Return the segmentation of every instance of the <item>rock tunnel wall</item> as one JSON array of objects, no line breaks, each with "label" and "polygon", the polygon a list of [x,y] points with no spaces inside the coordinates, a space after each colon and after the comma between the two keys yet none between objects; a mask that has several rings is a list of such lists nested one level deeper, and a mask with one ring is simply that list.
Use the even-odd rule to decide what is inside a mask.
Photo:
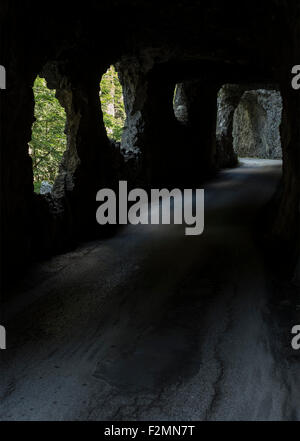
[{"label": "rock tunnel wall", "polygon": [[216,136],[219,155],[224,157],[223,162],[224,167],[228,167],[237,165],[237,155],[234,149],[233,128],[234,114],[237,107],[244,92],[244,88],[239,85],[234,85],[226,84],[219,90],[217,100],[217,119]]},{"label": "rock tunnel wall", "polygon": [[[50,253],[53,248],[62,249],[67,245],[72,243],[76,237],[87,238],[96,237],[99,233],[99,227],[95,221],[95,196],[98,190],[104,187],[117,188],[118,182],[121,177],[126,178],[125,161],[118,145],[109,139],[105,129],[99,97],[99,79],[104,72],[98,72],[87,80],[84,73],[77,78],[67,74],[62,66],[58,66],[54,63],[49,63],[43,69],[42,74],[46,78],[48,87],[56,90],[56,95],[66,112],[66,120],[67,148],[64,154],[51,194],[47,194],[47,197],[37,197],[36,208],[36,215],[40,217],[40,206],[44,206],[43,217],[39,219],[39,224],[43,229],[36,237],[40,240],[35,246]],[[109,228],[102,228],[101,234],[106,234]],[[40,238],[46,238],[41,248]]]},{"label": "rock tunnel wall", "polygon": [[[282,185],[278,191],[268,232],[287,245],[294,256],[299,246],[299,225],[300,177],[299,92],[291,90],[290,68],[299,62],[299,4],[295,1],[275,1],[268,5],[256,2],[239,6],[219,1],[188,4],[167,1],[160,5],[158,16],[152,2],[144,1],[139,4],[129,0],[125,2],[90,2],[70,8],[55,2],[47,14],[37,17],[37,2],[31,1],[19,5],[6,1],[2,2],[0,11],[1,29],[1,62],[7,69],[7,89],[1,92],[1,261],[5,276],[22,268],[36,257],[62,250],[82,237],[106,234],[95,222],[95,193],[103,186],[114,187],[120,178],[129,180],[132,185],[157,186],[196,186],[220,168],[236,163],[229,129],[216,138],[218,91],[223,84],[279,83],[283,104],[283,119],[281,130],[284,163]],[[66,110],[68,145],[51,195],[34,195],[32,166],[28,151],[34,114],[33,81],[42,71],[49,86],[57,90],[57,97]],[[99,80],[110,64],[117,64],[124,91],[124,98],[127,116],[121,149],[107,139],[99,101]],[[186,121],[176,118],[173,106],[175,84],[181,84],[175,101],[185,100]],[[111,23],[105,22],[99,30],[98,15],[115,16],[115,30],[108,45],[106,37]],[[232,116],[233,103],[228,111],[229,120]],[[60,14],[55,13],[59,4]]]}]

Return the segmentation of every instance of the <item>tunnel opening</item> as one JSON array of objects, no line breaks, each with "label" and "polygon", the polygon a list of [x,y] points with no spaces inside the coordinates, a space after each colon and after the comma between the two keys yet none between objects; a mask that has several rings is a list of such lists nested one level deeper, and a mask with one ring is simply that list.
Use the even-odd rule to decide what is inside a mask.
[{"label": "tunnel opening", "polygon": [[238,157],[245,157],[261,159],[282,159],[282,151],[280,135],[280,128],[282,112],[282,101],[280,92],[274,90],[258,89],[244,92],[244,93],[234,113],[233,124],[233,147]]},{"label": "tunnel opening", "polygon": [[231,84],[227,84],[222,86],[218,93],[217,102],[217,125],[216,134],[219,153],[227,157],[226,166],[237,164],[237,158],[249,158],[282,160],[282,150],[280,128],[282,120],[282,100],[280,91],[273,87],[269,86],[264,88],[255,86]]},{"label": "tunnel opening", "polygon": [[101,78],[100,87],[100,99],[103,116],[103,119],[107,135],[111,139],[120,143],[121,141],[126,117],[125,110],[122,85],[119,80],[118,74],[115,67],[111,65]]},{"label": "tunnel opening", "polygon": [[66,123],[66,113],[56,97],[56,90],[48,88],[46,80],[38,75],[34,81],[33,89],[35,106],[34,107],[34,122],[32,128],[32,135],[29,144],[29,154],[32,160],[34,191],[41,194],[50,193],[58,173],[60,164],[67,145],[67,139],[65,131]]}]

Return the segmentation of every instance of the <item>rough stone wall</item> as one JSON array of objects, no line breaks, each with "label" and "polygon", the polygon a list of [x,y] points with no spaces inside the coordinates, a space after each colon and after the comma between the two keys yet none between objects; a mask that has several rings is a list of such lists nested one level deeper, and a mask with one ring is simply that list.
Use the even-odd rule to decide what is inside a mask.
[{"label": "rough stone wall", "polygon": [[294,262],[294,267],[297,262],[295,279],[299,280],[300,258],[300,126],[299,122],[300,108],[300,95],[299,90],[294,90],[291,86],[291,81],[290,70],[282,66],[293,66],[299,64],[300,44],[300,7],[299,2],[293,1],[289,5],[285,4],[282,8],[281,17],[286,26],[286,47],[280,46],[278,56],[281,65],[280,76],[280,88],[283,104],[282,124],[280,128],[283,153],[283,173],[282,182],[275,198],[275,206],[270,230],[275,240],[280,253],[280,257],[284,256],[283,264]]},{"label": "rough stone wall", "polygon": [[181,123],[185,125],[188,125],[188,121],[189,119],[188,115],[187,102],[187,98],[184,91],[184,83],[180,83],[175,86],[176,87],[173,105],[174,113],[177,120]]},{"label": "rough stone wall", "polygon": [[[226,85],[222,87],[217,95],[218,83],[209,84],[198,81],[178,83],[174,101],[174,112],[176,117],[179,122],[191,130],[195,139],[200,135],[202,139],[198,141],[198,148],[200,152],[197,159],[200,163],[199,169],[201,169],[201,163],[204,163],[207,171],[210,165],[212,171],[216,170],[223,167],[234,167],[237,163],[237,156],[234,151],[233,146],[232,128],[233,124],[233,115],[243,91],[243,87],[236,85]],[[203,154],[206,148],[210,153],[210,158],[201,155],[201,148]],[[203,131],[208,129],[212,132],[205,136]],[[205,172],[201,170],[202,175],[205,176]],[[210,95],[207,94],[210,88]]]},{"label": "rough stone wall", "polygon": [[[55,63],[49,63],[43,70],[48,86],[56,89],[56,95],[66,112],[67,122],[66,127],[67,145],[51,195],[39,200],[39,204],[44,206],[44,216],[38,220],[42,230],[37,237],[44,238],[44,244],[37,240],[36,249],[49,250],[61,249],[66,244],[70,243],[77,237],[92,237],[98,234],[99,230],[104,233],[105,228],[101,228],[95,221],[95,196],[99,188],[107,186],[116,188],[122,163],[122,158],[118,147],[108,139],[104,125],[99,96],[99,81],[102,73],[97,73],[87,80],[83,72],[79,77],[64,72],[64,67],[58,68]],[[38,216],[40,210],[38,205],[36,212]]]},{"label": "rough stone wall", "polygon": [[224,167],[231,167],[237,165],[237,155],[234,150],[233,129],[234,114],[244,90],[242,86],[226,84],[220,90],[218,94],[217,105],[217,126],[216,130],[217,148],[219,157],[218,162]]},{"label": "rough stone wall", "polygon": [[233,123],[233,141],[234,149],[238,156],[243,157],[278,159],[282,158],[282,152],[280,134],[280,129],[282,110],[282,101],[280,92],[260,89],[256,90],[246,91],[243,95],[238,106],[235,111]]},{"label": "rough stone wall", "polygon": [[218,168],[216,146],[216,130],[217,108],[217,92],[220,86],[214,82],[195,80],[183,82],[182,89],[182,94],[185,100],[185,105],[188,123],[188,127],[192,141],[192,151],[191,160],[194,165],[194,172],[202,177],[206,177],[215,172]]},{"label": "rough stone wall", "polygon": [[18,29],[15,22],[17,14],[8,3],[2,2],[0,9],[0,45],[1,63],[6,67],[6,89],[0,91],[0,168],[1,185],[0,194],[0,218],[1,226],[0,237],[1,267],[0,275],[2,281],[5,276],[9,277],[14,269],[21,271],[22,267],[26,268],[26,262],[30,260],[32,249],[32,215],[34,203],[32,161],[28,153],[28,143],[31,138],[31,128],[34,121],[34,99],[32,87],[35,76],[35,63],[31,62],[27,64],[25,58],[25,41],[20,38],[20,33],[26,32],[25,24]]},{"label": "rough stone wall", "polygon": [[[287,86],[285,81],[281,89],[283,104],[283,112],[281,130],[281,134],[283,153],[283,173],[282,182],[275,198],[275,208],[272,221],[271,233],[275,238],[277,245],[283,255],[289,256],[288,262],[292,258],[295,263],[298,259],[297,271],[299,271],[300,255],[300,127],[299,123],[300,107],[300,99],[298,93],[294,90]],[[299,279],[299,272],[297,276]]]},{"label": "rough stone wall", "polygon": [[[139,165],[138,181],[148,187],[153,186],[164,186],[168,187],[181,186],[198,182],[203,178],[204,173],[209,174],[215,168],[213,143],[216,114],[214,100],[209,99],[216,94],[213,86],[212,96],[206,92],[211,90],[200,81],[185,82],[177,91],[177,96],[180,90],[186,95],[188,120],[188,124],[183,124],[175,117],[173,103],[175,84],[169,78],[152,68],[141,66],[137,60],[118,62],[118,70],[123,90],[125,107],[127,116],[123,133],[121,147],[125,152],[125,156],[135,157]],[[204,106],[202,110],[200,103]],[[211,111],[207,112],[208,107]]]},{"label": "rough stone wall", "polygon": [[[29,259],[32,248],[32,214],[34,202],[32,164],[28,151],[27,144],[31,138],[31,127],[33,123],[34,101],[30,79],[24,80],[17,76],[14,90],[1,91],[1,126],[6,128],[1,137],[1,182],[2,186],[1,197],[1,246],[2,256],[1,260],[3,273],[9,272],[11,267],[23,265],[24,259]],[[21,108],[24,114],[23,118],[19,118],[18,112]]]},{"label": "rough stone wall", "polygon": [[142,131],[143,133],[145,107],[147,99],[147,88],[148,86],[145,72],[139,62],[135,58],[117,63],[117,69],[119,77],[123,90],[123,96],[126,115],[126,118],[122,134],[121,146],[127,155],[131,155],[138,156],[142,152],[143,140]]}]

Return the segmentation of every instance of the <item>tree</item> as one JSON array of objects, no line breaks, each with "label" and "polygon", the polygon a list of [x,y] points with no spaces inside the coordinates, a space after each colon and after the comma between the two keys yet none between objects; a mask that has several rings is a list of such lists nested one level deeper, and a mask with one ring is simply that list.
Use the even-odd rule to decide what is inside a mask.
[{"label": "tree", "polygon": [[64,110],[55,96],[55,90],[48,89],[45,79],[38,76],[35,81],[33,89],[35,100],[35,122],[32,128],[32,137],[29,146],[29,152],[32,158],[33,164],[34,183],[35,191],[38,191],[42,180],[46,180],[53,184],[64,152],[66,148],[66,136],[64,132],[66,120],[66,115]]},{"label": "tree", "polygon": [[121,141],[121,139],[125,118],[125,112],[123,98],[122,87],[119,81],[118,75],[113,65],[111,66],[103,76],[100,83],[100,96],[104,122],[108,136],[117,141]]}]

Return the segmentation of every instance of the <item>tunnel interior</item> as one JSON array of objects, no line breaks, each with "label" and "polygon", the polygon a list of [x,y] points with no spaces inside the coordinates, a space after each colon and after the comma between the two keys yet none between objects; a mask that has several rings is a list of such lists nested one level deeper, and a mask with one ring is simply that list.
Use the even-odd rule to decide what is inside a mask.
[{"label": "tunnel interior", "polygon": [[[11,43],[17,61],[13,63],[9,51],[4,52],[3,61],[14,85],[19,91],[16,104],[13,88],[3,96],[5,110],[2,114],[3,126],[8,127],[2,145],[4,168],[11,163],[10,172],[3,171],[3,257],[2,262],[8,268],[32,260],[32,255],[49,254],[80,237],[87,230],[101,235],[101,230],[94,225],[94,196],[96,189],[105,186],[113,187],[120,178],[128,179],[133,185],[139,184],[149,188],[155,184],[170,187],[191,185],[213,175],[223,167],[234,166],[237,161],[236,148],[242,148],[242,156],[255,156],[242,143],[256,145],[263,157],[283,157],[283,175],[269,229],[270,235],[288,247],[296,248],[292,237],[299,234],[299,150],[297,146],[298,130],[298,95],[290,86],[291,80],[290,73],[298,51],[297,26],[297,5],[288,8],[284,1],[272,7],[274,19],[270,19],[269,8],[261,5],[250,5],[243,32],[235,18],[241,13],[240,8],[226,7],[218,2],[213,6],[178,6],[174,20],[168,17],[168,1],[162,9],[157,33],[153,29],[152,14],[140,20],[148,31],[134,30],[142,11],[129,3],[121,8],[127,18],[128,38],[115,34],[110,40],[109,45],[101,49],[105,27],[98,35],[92,23],[92,14],[99,12],[96,5],[89,7],[81,17],[75,7],[65,24],[64,17],[67,11],[62,10],[60,18],[55,18],[58,34],[50,43],[47,39],[47,30],[52,18],[51,12],[39,30],[44,46],[42,51],[29,30],[22,40],[21,14],[25,14],[29,26],[36,14],[32,5],[23,11],[21,7],[15,15],[8,7],[5,15],[7,23],[12,22],[19,29]],[[55,94],[66,115],[66,147],[50,198],[41,198],[33,193],[33,162],[28,153],[34,119],[33,83],[39,74],[47,81],[47,85]],[[124,104],[121,118],[126,120],[118,135],[121,146],[107,136],[99,96],[99,80],[113,63],[123,90]],[[175,30],[181,12],[186,19],[186,29],[194,29],[181,40]],[[222,127],[216,137],[218,107],[223,106]],[[266,124],[276,126],[268,138],[261,132]],[[250,43],[248,39],[255,21],[258,35]],[[192,15],[203,18],[203,26],[199,32]],[[67,32],[79,20],[78,33],[71,37]],[[274,101],[278,107],[277,115],[271,115],[265,107],[274,108]],[[238,48],[233,37],[234,31],[241,35]],[[26,66],[20,54],[25,50],[28,55]],[[163,28],[168,23],[169,28],[167,36],[163,36]],[[43,231],[30,227],[37,223],[42,225]],[[18,131],[14,130],[12,122],[18,120]],[[112,7],[107,3],[102,8],[107,12]],[[280,38],[284,35],[290,36],[290,41]],[[23,219],[22,225],[18,225],[18,216]],[[9,145],[14,145],[13,156]],[[172,157],[172,168],[168,166]]]},{"label": "tunnel interior", "polygon": [[[299,131],[297,119],[299,112],[299,96],[290,86],[290,72],[298,50],[297,21],[284,1],[274,7],[274,19],[270,24],[269,9],[261,5],[251,6],[242,33],[234,19],[240,11],[223,5],[183,8],[178,6],[174,21],[167,17],[167,3],[162,9],[158,32],[154,32],[151,13],[142,21],[149,32],[135,31],[134,25],[140,18],[141,8],[133,8],[129,1],[124,15],[128,18],[128,35],[135,35],[135,39],[122,38],[122,46],[118,34],[114,35],[106,49],[101,51],[102,34],[96,34],[91,22],[92,15],[99,8],[94,4],[79,18],[77,8],[73,10],[66,25],[63,19],[65,12],[55,19],[59,34],[51,43],[47,39],[47,28],[51,22],[51,12],[41,32],[44,44],[43,52],[29,31],[22,40],[21,12],[27,16],[29,25],[35,18],[33,6],[14,14],[8,9],[6,15],[19,29],[12,41],[13,51],[18,60],[14,64],[8,51],[3,55],[13,86],[19,90],[17,99],[12,88],[3,97],[5,110],[2,114],[3,125],[7,128],[2,144],[3,157],[2,166],[10,165],[10,172],[3,171],[3,253],[2,261],[7,271],[19,263],[21,267],[35,256],[55,253],[66,244],[74,242],[88,231],[96,235],[102,234],[94,222],[94,192],[104,186],[114,187],[121,178],[148,188],[157,185],[168,187],[194,185],[211,176],[224,167],[236,166],[238,149],[242,149],[242,156],[253,156],[254,143],[259,151],[258,156],[283,158],[283,177],[276,197],[268,231],[274,239],[287,247],[295,258],[299,250],[295,250],[295,235],[299,236]],[[33,192],[33,162],[28,153],[34,119],[34,100],[32,88],[37,75],[41,75],[55,95],[66,115],[67,123],[65,129],[66,145],[51,195],[41,197]],[[124,102],[121,118],[126,119],[118,134],[119,144],[106,133],[99,96],[99,81],[112,63],[116,67],[115,75],[121,83]],[[186,19],[189,28],[195,30],[180,40],[174,29],[181,12]],[[193,8],[197,17],[209,17],[208,23],[198,32],[192,16]],[[255,20],[258,34],[250,43],[247,38]],[[78,35],[70,37],[67,31],[79,20]],[[241,35],[238,49],[232,36],[233,30]],[[163,38],[163,27],[168,21],[170,28],[167,38]],[[28,55],[26,66],[20,55],[25,48]],[[283,44],[281,35],[291,35],[290,41]],[[276,36],[277,42],[266,30],[266,23]],[[277,105],[276,116],[265,108],[273,109]],[[11,122],[18,120],[18,131]],[[111,7],[107,3],[103,8],[109,11]],[[230,30],[221,25],[227,21]],[[219,18],[223,13],[228,21]],[[274,132],[265,125],[274,126]],[[261,12],[257,23],[257,10]],[[276,50],[283,51],[280,58]],[[18,217],[24,221],[19,226]],[[32,224],[42,227],[33,229]]]},{"label": "tunnel interior", "polygon": [[[145,279],[134,274],[138,267],[124,244],[127,233],[134,249],[137,239],[130,231],[117,235],[115,226],[100,226],[95,220],[97,191],[107,188],[117,191],[120,181],[127,181],[129,188],[143,188],[149,193],[153,188],[186,189],[208,187],[212,194],[219,186],[213,179],[221,178],[219,208],[209,201],[207,244],[214,232],[220,243],[213,240],[206,256],[199,256],[200,287],[205,297],[222,291],[223,285],[237,291],[223,271],[226,260],[218,246],[224,242],[229,257],[239,259],[247,249],[247,243],[236,244],[243,230],[238,221],[247,219],[256,227],[256,238],[267,261],[271,260],[295,288],[299,289],[300,229],[300,92],[291,87],[291,68],[299,63],[300,43],[300,7],[298,1],[247,2],[241,5],[215,0],[209,2],[165,1],[158,6],[149,1],[90,1],[70,7],[55,1],[41,19],[37,1],[33,0],[19,5],[5,1],[0,15],[1,25],[10,43],[2,47],[0,63],[5,66],[8,80],[6,90],[1,90],[1,255],[3,297],[7,303],[13,296],[11,286],[15,280],[30,275],[31,268],[48,261],[47,278],[51,270],[51,260],[70,252],[57,271],[68,271],[69,262],[86,258],[93,274],[86,275],[79,263],[76,272],[66,274],[66,297],[62,298],[53,290],[61,310],[67,309],[71,315],[84,292],[84,283],[92,283],[98,296],[88,297],[90,309],[83,307],[78,316],[83,324],[83,310],[94,326],[100,307],[97,301],[108,287],[117,293],[112,316],[114,323],[136,323],[143,330],[143,316],[149,313],[165,318],[160,308],[163,299],[168,310],[161,337],[147,328],[140,343],[146,354],[141,360],[137,345],[133,360],[121,351],[135,341],[134,327],[116,343],[112,337],[107,353],[108,364],[98,361],[92,377],[102,380],[108,377],[115,387],[134,394],[139,392],[139,383],[126,378],[135,365],[151,391],[159,389],[161,378],[154,382],[145,374],[147,362],[155,375],[160,362],[167,367],[177,363],[185,374],[194,375],[194,341],[190,336],[189,325],[196,329],[200,318],[205,323],[205,315],[192,288],[198,270],[193,267],[190,275],[186,267],[189,259],[182,259],[178,271],[168,272],[175,268],[175,259],[188,254],[187,242],[175,240],[171,231],[158,259],[161,235],[155,236],[151,245],[142,237],[149,249],[145,258],[152,261],[144,271]],[[260,194],[247,177],[247,164],[241,165],[241,158],[249,158],[280,161],[280,171],[270,172],[270,181],[280,176],[269,196],[269,184],[261,169],[254,172],[255,177],[268,196],[262,207],[255,205],[254,199],[260,200]],[[34,106],[39,81],[45,95],[46,105],[51,106],[56,125],[50,130],[48,121],[41,127],[43,110]],[[134,284],[125,300],[117,281],[126,263],[130,268],[128,279],[133,274]],[[173,291],[174,299],[160,297],[165,280],[183,278]],[[56,165],[50,174],[36,175],[37,164],[54,156]],[[35,130],[40,130],[52,147],[48,152],[41,152],[35,142]],[[180,337],[173,330],[183,326],[178,311],[191,318]],[[219,214],[229,226],[228,237],[219,236]],[[155,271],[159,288],[153,293],[150,288],[151,270]],[[94,240],[104,241],[104,251],[95,250],[87,245]],[[128,306],[128,315],[118,317],[119,300]],[[239,197],[241,206],[236,210],[227,189]],[[165,346],[169,349],[160,360],[153,348]],[[106,303],[102,317],[105,327],[111,311]],[[214,271],[223,277],[221,287],[213,283]],[[221,295],[219,315],[229,308]],[[50,299],[45,315],[56,316]],[[106,93],[107,83],[114,85],[115,96]],[[101,287],[93,276],[99,270],[103,278]],[[242,192],[247,186],[250,203],[244,202]],[[205,416],[209,419],[215,408],[213,403]],[[99,26],[99,17],[113,17],[114,21],[103,20]],[[116,276],[110,279],[106,273],[108,267]],[[255,269],[259,259],[253,258],[250,263]],[[116,270],[111,263],[112,254],[116,260]],[[233,267],[228,274],[238,278]],[[80,251],[83,242],[89,251]],[[250,270],[245,263],[244,271],[247,276]],[[258,288],[250,283],[253,293]],[[231,239],[237,249],[230,248]],[[93,335],[100,339],[97,329]]]}]

